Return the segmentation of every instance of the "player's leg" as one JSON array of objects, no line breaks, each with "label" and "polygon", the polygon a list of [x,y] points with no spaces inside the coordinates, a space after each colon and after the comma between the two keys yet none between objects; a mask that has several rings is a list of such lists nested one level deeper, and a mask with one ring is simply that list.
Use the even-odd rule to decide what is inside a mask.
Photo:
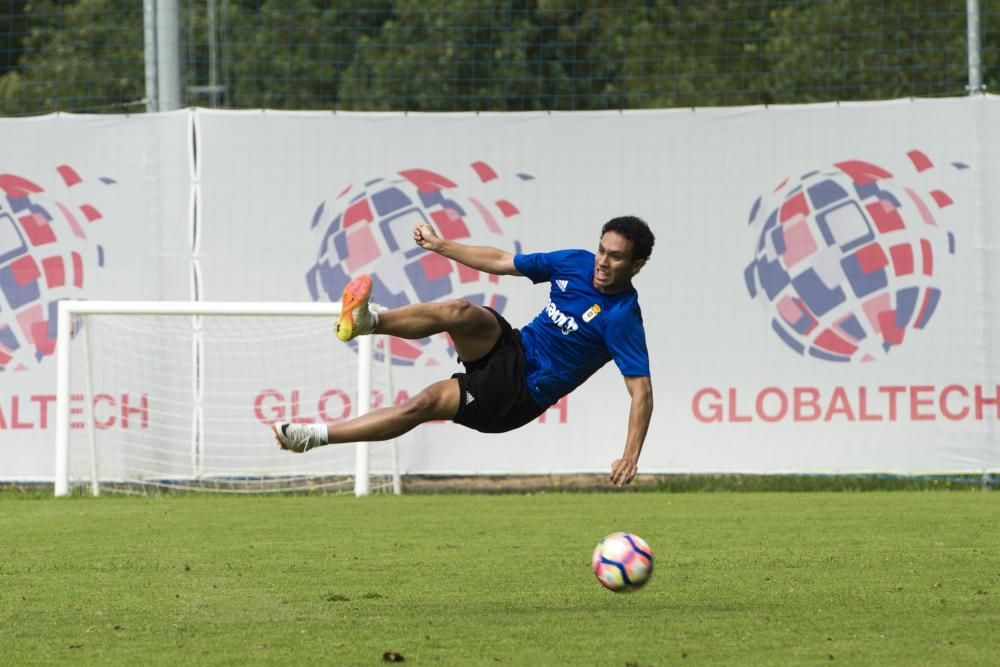
[{"label": "player's leg", "polygon": [[459,358],[465,361],[474,361],[486,355],[493,347],[501,333],[501,327],[495,316],[485,308],[460,299],[439,303],[409,305],[375,314],[368,307],[372,285],[371,277],[363,275],[351,281],[343,292],[341,314],[337,324],[337,337],[346,342],[359,335],[374,333],[390,335],[408,339],[419,339],[445,331],[452,339]]},{"label": "player's leg", "polygon": [[331,444],[368,441],[380,441],[395,438],[428,421],[453,419],[459,408],[459,382],[455,378],[434,383],[400,405],[381,408],[342,423],[322,425],[312,424],[277,423],[271,425],[280,448],[298,452],[303,452],[316,447]]},{"label": "player's leg", "polygon": [[460,359],[464,361],[474,361],[486,355],[493,347],[501,333],[501,327],[493,313],[464,299],[459,299],[438,303],[409,305],[380,313],[376,332],[408,339],[419,339],[438,333],[445,332],[450,336]]}]

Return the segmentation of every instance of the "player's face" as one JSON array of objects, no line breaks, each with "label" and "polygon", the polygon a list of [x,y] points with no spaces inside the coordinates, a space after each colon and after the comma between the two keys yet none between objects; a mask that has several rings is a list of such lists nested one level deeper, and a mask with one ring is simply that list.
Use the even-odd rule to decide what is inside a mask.
[{"label": "player's face", "polygon": [[633,277],[645,262],[641,260],[635,263],[632,259],[632,242],[616,232],[609,231],[603,235],[599,243],[595,258],[593,286],[599,291],[606,293],[615,293],[627,289]]}]

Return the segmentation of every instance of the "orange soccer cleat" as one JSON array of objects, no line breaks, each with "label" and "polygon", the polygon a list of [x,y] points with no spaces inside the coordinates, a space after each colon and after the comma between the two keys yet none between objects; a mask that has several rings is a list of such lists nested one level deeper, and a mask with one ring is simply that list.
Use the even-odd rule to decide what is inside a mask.
[{"label": "orange soccer cleat", "polygon": [[342,341],[349,341],[357,336],[369,334],[374,331],[377,321],[369,306],[372,287],[372,278],[368,275],[361,275],[349,282],[342,294],[342,310],[336,325],[336,335]]}]

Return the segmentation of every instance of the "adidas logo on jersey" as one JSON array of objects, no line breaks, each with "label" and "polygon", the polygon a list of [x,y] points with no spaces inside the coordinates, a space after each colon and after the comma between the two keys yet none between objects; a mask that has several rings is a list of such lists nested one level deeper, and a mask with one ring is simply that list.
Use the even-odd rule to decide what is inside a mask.
[{"label": "adidas logo on jersey", "polygon": [[556,284],[562,292],[565,292],[568,286],[568,280],[564,280],[560,279],[555,281]]},{"label": "adidas logo on jersey", "polygon": [[471,392],[467,390],[466,393],[466,402],[465,400],[466,405],[468,405],[475,401],[475,397],[471,394]]}]

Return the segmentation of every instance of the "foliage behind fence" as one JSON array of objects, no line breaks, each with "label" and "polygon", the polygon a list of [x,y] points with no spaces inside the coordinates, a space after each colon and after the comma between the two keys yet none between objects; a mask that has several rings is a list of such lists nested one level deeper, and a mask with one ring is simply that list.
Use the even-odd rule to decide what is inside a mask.
[{"label": "foliage behind fence", "polygon": [[[967,3],[950,0],[762,0],[707,2],[656,0],[617,2],[589,0],[179,0],[182,104],[241,108],[448,111],[477,110],[568,110],[771,104],[967,94],[968,79]],[[136,0],[0,0],[0,115],[39,114],[58,110],[80,112],[136,112],[146,110],[143,3]],[[998,32],[984,0],[980,11],[985,87],[995,89],[1000,63]]]}]

